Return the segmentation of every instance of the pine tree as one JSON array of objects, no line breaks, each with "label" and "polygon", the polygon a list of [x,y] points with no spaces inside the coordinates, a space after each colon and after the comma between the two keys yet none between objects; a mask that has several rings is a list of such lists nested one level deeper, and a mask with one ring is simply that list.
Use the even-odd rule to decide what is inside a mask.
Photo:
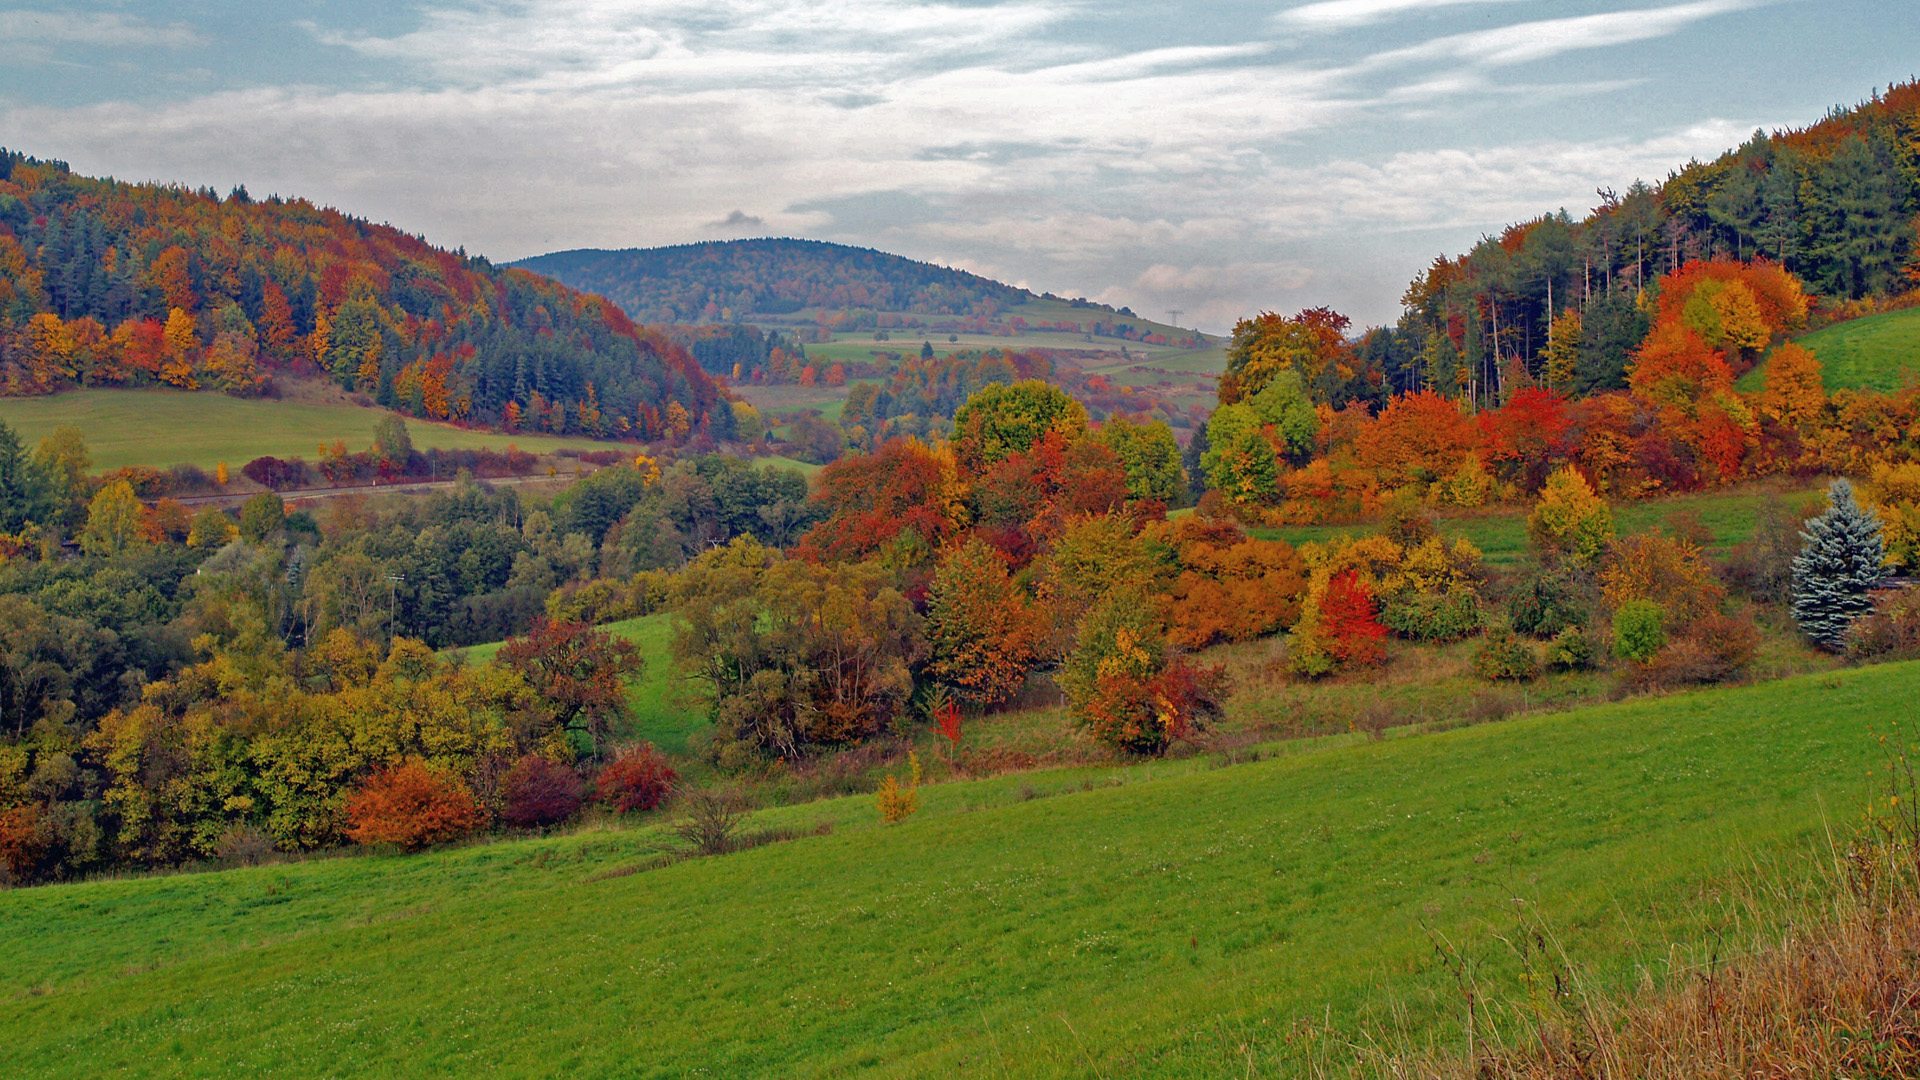
[{"label": "pine tree", "polygon": [[1849,481],[1836,479],[1829,488],[1830,509],[1809,521],[1802,535],[1802,550],[1792,563],[1791,613],[1802,631],[1822,647],[1835,651],[1843,647],[1852,622],[1871,611],[1870,591],[1883,575],[1884,543],[1877,515],[1856,503]]}]

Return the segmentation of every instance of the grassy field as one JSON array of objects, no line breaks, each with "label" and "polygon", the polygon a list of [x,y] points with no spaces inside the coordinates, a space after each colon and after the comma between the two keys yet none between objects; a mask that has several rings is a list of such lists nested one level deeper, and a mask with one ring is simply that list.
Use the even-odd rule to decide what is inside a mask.
[{"label": "grassy field", "polygon": [[1755,875],[1805,880],[1834,832],[1853,822],[1882,751],[1873,735],[1895,718],[1920,671],[1911,663],[1550,714],[1419,737],[1293,745],[1267,761],[1216,768],[1205,758],[926,787],[917,817],[882,828],[868,797],[767,811],[768,824],[834,823],[832,834],[635,873],[644,827],[490,844],[408,858],[370,857],[0,893],[0,1029],[8,1033],[7,1074],[22,1077],[776,1076],[1219,1077],[1301,1075],[1326,1038],[1359,1038],[1363,1021],[1451,1042],[1461,1013],[1460,990],[1434,943],[1475,965],[1474,986],[1493,995],[1515,987],[1519,964],[1502,942],[1550,933],[1602,990],[1740,951],[1757,927],[1732,924],[1730,884]]},{"label": "grassy field", "polygon": [[[1661,526],[1676,515],[1691,514],[1712,534],[1713,542],[1706,547],[1709,554],[1720,555],[1752,535],[1761,501],[1771,492],[1791,507],[1821,499],[1820,489],[1788,487],[1772,490],[1745,489],[1620,502],[1613,504],[1616,531],[1623,535]],[[1512,567],[1528,555],[1530,549],[1525,526],[1530,507],[1501,507],[1490,511],[1442,517],[1440,532],[1447,537],[1464,536],[1481,549],[1489,566]],[[1254,535],[1285,540],[1296,545],[1307,541],[1322,541],[1339,534],[1361,536],[1378,530],[1374,525],[1312,525],[1252,529]]]},{"label": "grassy field", "polygon": [[[686,753],[691,738],[708,727],[705,708],[694,685],[680,673],[671,656],[670,646],[673,629],[670,615],[660,614],[608,624],[602,628],[637,644],[646,664],[642,674],[630,683],[631,725],[613,734],[617,741],[646,740],[673,754]],[[471,663],[480,664],[491,660],[504,643],[496,642],[461,649]]]},{"label": "grassy field", "polygon": [[[235,469],[261,455],[315,457],[318,445],[344,439],[353,451],[370,447],[375,424],[389,411],[347,404],[239,399],[215,393],[149,389],[86,389],[46,397],[0,399],[0,419],[15,429],[29,448],[64,424],[79,427],[87,440],[97,470],[111,470],[126,466],[166,467],[184,462],[210,470],[223,460]],[[607,449],[611,443],[473,431],[406,418],[416,449],[504,449],[511,444],[534,453],[550,453],[564,447]]]},{"label": "grassy field", "polygon": [[[1920,379],[1920,308],[1908,308],[1839,323],[1797,339],[1823,363],[1823,380],[1828,391],[1850,388],[1866,388],[1885,392],[1897,390],[1908,383]],[[1764,365],[1742,377],[1737,387],[1744,392],[1758,392],[1764,385]]]}]

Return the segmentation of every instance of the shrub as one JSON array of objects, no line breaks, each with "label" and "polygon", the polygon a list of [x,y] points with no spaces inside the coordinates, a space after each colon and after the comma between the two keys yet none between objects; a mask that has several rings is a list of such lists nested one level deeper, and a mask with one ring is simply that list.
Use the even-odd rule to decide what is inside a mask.
[{"label": "shrub", "polygon": [[922,778],[921,768],[917,755],[910,752],[909,759],[911,772],[909,782],[903,786],[893,774],[885,777],[876,793],[876,803],[885,824],[895,824],[905,820],[917,811],[917,790]]},{"label": "shrub", "polygon": [[1478,631],[1483,623],[1478,593],[1469,588],[1456,587],[1442,594],[1406,591],[1398,594],[1389,600],[1381,613],[1380,621],[1397,635],[1413,640],[1434,643],[1460,640]]},{"label": "shrub", "polygon": [[1728,556],[1725,575],[1730,584],[1755,602],[1767,604],[1783,604],[1791,596],[1792,564],[1800,548],[1800,531],[1809,513],[1794,510],[1778,499],[1770,497],[1762,501],[1756,515],[1755,529],[1748,539],[1735,546]]},{"label": "shrub", "polygon": [[1316,677],[1343,667],[1370,667],[1384,663],[1383,641],[1388,631],[1377,620],[1370,586],[1353,569],[1334,574],[1316,596],[1310,596],[1305,614],[1290,636],[1290,665],[1296,673]]},{"label": "shrub", "polygon": [[564,821],[578,811],[583,799],[583,783],[576,770],[531,752],[518,760],[500,785],[503,803],[501,818],[510,824],[521,827],[544,827]]},{"label": "shrub", "polygon": [[51,846],[51,831],[39,806],[22,805],[0,811],[0,884],[24,883],[40,876],[42,864]]},{"label": "shrub", "polygon": [[346,802],[347,837],[363,844],[394,844],[408,852],[461,838],[483,827],[486,815],[473,795],[457,782],[435,774],[418,761],[411,760],[369,776]]},{"label": "shrub", "polygon": [[1873,598],[1874,608],[1870,614],[1854,622],[1848,633],[1847,654],[1854,659],[1877,661],[1920,658],[1920,588],[1878,591]]},{"label": "shrub", "polygon": [[1549,669],[1557,671],[1582,670],[1592,666],[1595,654],[1594,644],[1583,629],[1571,626],[1561,630],[1546,647],[1546,664]]},{"label": "shrub", "polygon": [[1830,508],[1807,523],[1801,551],[1793,562],[1791,612],[1801,631],[1822,647],[1836,651],[1844,647],[1850,625],[1872,609],[1870,594],[1882,577],[1885,550],[1879,521],[1873,512],[1859,507],[1849,483],[1843,479],[1834,481],[1829,489]]},{"label": "shrub", "polygon": [[1614,532],[1611,511],[1580,473],[1571,466],[1565,466],[1548,478],[1538,503],[1526,522],[1528,534],[1534,546],[1543,556],[1581,563],[1594,561],[1604,551]]},{"label": "shrub", "polygon": [[1590,585],[1584,588],[1574,575],[1543,569],[1523,579],[1509,596],[1506,607],[1513,628],[1520,633],[1539,638],[1554,638],[1569,630],[1583,630],[1591,619],[1592,602],[1589,595]]},{"label": "shrub", "polygon": [[1649,601],[1659,604],[1676,627],[1686,625],[1717,612],[1726,595],[1700,550],[1689,542],[1656,531],[1622,538],[1609,553],[1601,578],[1605,600],[1617,609],[1630,601]]},{"label": "shrub", "polygon": [[1668,642],[1665,628],[1667,613],[1661,606],[1649,600],[1633,600],[1622,605],[1615,613],[1613,621],[1612,650],[1616,658],[1637,662],[1647,662]]},{"label": "shrub", "polygon": [[745,796],[729,788],[713,788],[688,792],[679,800],[680,815],[672,827],[673,832],[692,854],[716,855],[729,853],[742,847],[740,832],[750,808]]},{"label": "shrub", "polygon": [[1540,664],[1532,646],[1504,626],[1489,632],[1473,658],[1473,666],[1477,675],[1490,681],[1524,681],[1533,679],[1539,674]]},{"label": "shrub", "polygon": [[602,769],[595,780],[595,799],[604,806],[620,813],[653,810],[664,801],[678,778],[676,772],[662,755],[649,742],[621,755]]}]

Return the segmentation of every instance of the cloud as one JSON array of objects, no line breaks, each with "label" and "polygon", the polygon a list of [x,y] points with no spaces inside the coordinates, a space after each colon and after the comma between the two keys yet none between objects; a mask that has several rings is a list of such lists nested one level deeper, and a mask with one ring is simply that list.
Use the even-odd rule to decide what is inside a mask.
[{"label": "cloud", "polygon": [[764,230],[766,222],[762,217],[747,214],[739,209],[734,209],[722,219],[709,223],[710,228],[732,231],[750,230],[748,231]]},{"label": "cloud", "polygon": [[1457,61],[1490,67],[1510,66],[1544,60],[1567,52],[1628,44],[1672,35],[1692,24],[1711,17],[1757,7],[1768,0],[1698,0],[1694,3],[1531,22],[1438,38],[1413,46],[1379,53],[1369,59],[1372,66],[1383,66],[1415,61]]},{"label": "cloud", "polygon": [[199,44],[203,41],[193,29],[181,25],[159,26],[116,14],[102,13],[85,14],[53,11],[17,10],[0,12],[0,55],[16,62],[43,63],[54,59],[56,46],[68,52],[74,48],[133,49],[146,48],[179,49]]},{"label": "cloud", "polygon": [[1466,5],[1519,2],[1519,0],[1323,0],[1280,12],[1274,17],[1277,23],[1324,30],[1349,29],[1384,21],[1398,15]]}]

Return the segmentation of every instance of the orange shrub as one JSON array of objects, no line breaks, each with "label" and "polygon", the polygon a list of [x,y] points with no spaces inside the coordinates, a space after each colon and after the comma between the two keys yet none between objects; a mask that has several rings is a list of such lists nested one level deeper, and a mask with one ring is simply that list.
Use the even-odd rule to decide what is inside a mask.
[{"label": "orange shrub", "polygon": [[679,777],[666,759],[649,742],[625,753],[602,769],[595,781],[595,798],[603,805],[618,812],[644,811],[654,809],[665,799]]},{"label": "orange shrub", "polygon": [[349,799],[345,809],[350,826],[345,835],[361,844],[394,844],[408,852],[455,840],[477,831],[486,823],[485,813],[475,798],[463,785],[432,772],[414,759],[369,776]]}]

